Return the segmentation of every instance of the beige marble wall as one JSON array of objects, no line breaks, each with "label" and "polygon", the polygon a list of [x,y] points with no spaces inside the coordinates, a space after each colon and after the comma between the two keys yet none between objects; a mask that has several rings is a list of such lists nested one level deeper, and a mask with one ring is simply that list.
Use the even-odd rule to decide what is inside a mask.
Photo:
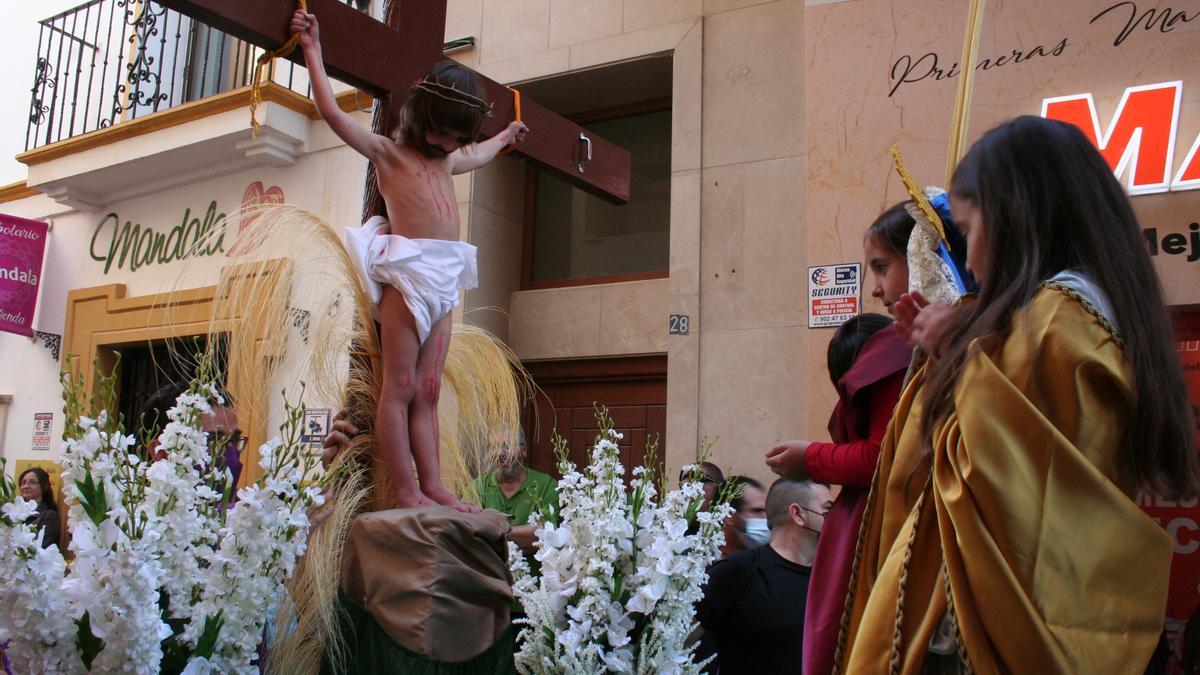
[{"label": "beige marble wall", "polygon": [[713,458],[724,470],[768,478],[761,456],[771,445],[792,435],[807,399],[802,375],[808,337],[802,291],[803,267],[806,258],[804,178],[805,172],[805,129],[804,4],[798,0],[771,2],[707,2],[704,28],[701,181],[700,300],[698,425],[700,437],[717,438]]},{"label": "beige marble wall", "polygon": [[589,285],[551,289],[519,291],[511,294],[509,308],[510,321],[508,343],[522,360],[564,359],[667,352],[666,323],[662,313],[666,304],[667,280],[657,279],[622,283]]},{"label": "beige marble wall", "polygon": [[464,211],[464,238],[479,247],[478,264],[479,286],[468,292],[462,306],[468,321],[486,329],[506,341],[510,337],[509,297],[520,285],[525,190],[524,181],[525,168],[510,158],[500,158],[482,169],[455,179],[468,182],[466,189],[459,188],[460,209]]},{"label": "beige marble wall", "polygon": [[701,172],[704,76],[703,71],[704,23],[697,21],[676,48],[673,57],[672,159],[669,276],[669,293],[665,313],[689,316],[689,334],[671,335],[668,340],[668,368],[667,443],[664,456],[669,466],[676,467],[692,462],[700,440],[700,344],[703,327],[700,297],[702,218],[702,176]]},{"label": "beige marble wall", "polygon": [[[543,359],[667,352],[668,356],[668,461],[673,467],[691,461],[701,438],[719,438],[713,457],[723,468],[766,478],[760,453],[784,437],[802,411],[806,333],[800,269],[805,258],[804,214],[804,59],[804,3],[800,0],[763,2],[724,0],[480,0],[452,3],[447,37],[477,35],[476,67],[501,82],[520,82],[663,52],[673,54],[672,194],[670,276],[663,280],[518,292],[520,214],[524,195],[503,163],[478,172],[471,185],[468,232],[481,249],[481,289],[469,294],[466,304],[470,317],[481,306],[495,306],[507,313],[507,325],[496,312],[479,321],[505,337],[522,358]],[[667,336],[667,314],[688,314],[691,334]]]},{"label": "beige marble wall", "polygon": [[[931,76],[902,86],[890,97],[892,67],[907,54],[915,59],[934,51],[944,72],[960,59],[966,3],[944,0],[914,3],[903,0],[855,0],[809,7],[806,18],[808,191],[808,265],[862,260],[861,233],[879,211],[903,197],[903,189],[891,170],[888,146],[898,141],[913,173],[923,185],[944,182],[947,142],[957,79]],[[1176,3],[1135,3],[1140,17],[1152,10],[1157,20],[1148,31],[1142,22],[1115,46],[1135,4],[1096,0],[1050,3],[1027,0],[988,1],[979,51],[980,59],[1031,52],[1040,44],[1048,54],[1065,38],[1067,42],[1058,56],[1036,56],[978,72],[969,123],[972,140],[990,127],[1019,114],[1040,114],[1042,98],[1092,92],[1102,128],[1106,129],[1125,88],[1182,79],[1184,85],[1172,173],[1177,169],[1200,130],[1200,79],[1194,66],[1200,53],[1200,22],[1184,22],[1176,18],[1183,7]],[[835,399],[824,368],[824,351],[832,330],[810,330],[807,361],[808,416],[795,433],[825,439],[825,424]],[[1131,198],[1143,226],[1187,235],[1189,224],[1200,219],[1200,191],[1187,191]],[[1183,306],[1200,304],[1200,261],[1160,254],[1155,260],[1170,303]],[[883,311],[879,304],[867,299],[867,311]],[[1093,18],[1112,5],[1116,8],[1093,22]],[[929,71],[924,65],[914,75]]]},{"label": "beige marble wall", "polygon": [[518,82],[672,50],[706,9],[700,0],[453,0],[449,3],[447,38],[476,35],[478,68],[490,77],[502,82]]}]

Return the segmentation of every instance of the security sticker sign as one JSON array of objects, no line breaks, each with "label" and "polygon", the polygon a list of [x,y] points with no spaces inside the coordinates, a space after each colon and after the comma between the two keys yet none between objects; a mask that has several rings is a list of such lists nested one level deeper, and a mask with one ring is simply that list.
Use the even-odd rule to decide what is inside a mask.
[{"label": "security sticker sign", "polygon": [[861,310],[861,265],[857,263],[808,267],[809,328],[837,327],[845,321],[858,315]]}]

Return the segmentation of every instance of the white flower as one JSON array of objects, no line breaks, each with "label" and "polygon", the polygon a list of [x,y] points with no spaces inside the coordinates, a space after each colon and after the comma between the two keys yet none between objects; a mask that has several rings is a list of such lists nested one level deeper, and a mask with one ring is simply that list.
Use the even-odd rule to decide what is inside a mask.
[{"label": "white flower", "polygon": [[541,563],[541,577],[532,578],[521,554],[509,552],[515,593],[527,612],[516,662],[519,671],[527,673],[593,673],[606,672],[667,673],[699,673],[700,666],[692,661],[692,649],[685,641],[694,624],[693,606],[700,599],[707,566],[715,559],[722,539],[720,523],[730,511],[726,505],[697,516],[698,530],[690,535],[687,514],[703,495],[698,481],[686,482],[680,489],[660,496],[645,467],[635,468],[630,486],[625,485],[617,441],[622,438],[599,418],[602,430],[589,454],[589,464],[581,469],[564,460],[559,463],[559,522],[537,524],[535,559]]},{"label": "white flower", "polygon": [[200,657],[193,657],[188,662],[181,675],[206,675],[212,671],[212,666],[206,658]]},{"label": "white flower", "polygon": [[[211,658],[189,660],[185,673],[229,672],[257,673],[255,660],[268,602],[274,598],[306,549],[309,526],[307,510],[323,501],[320,484],[307,484],[318,460],[297,450],[299,433],[269,442],[267,454],[286,445],[285,457],[298,458],[286,466],[268,465],[262,481],[243,489],[244,501],[231,511],[216,505],[231,479],[228,469],[217,469],[199,424],[216,389],[210,384],[195,385],[167,413],[169,421],[158,439],[164,457],[148,464],[131,451],[135,438],[107,430],[108,414],[79,419],[80,437],[65,439],[62,474],[74,562],[68,572],[58,548],[39,549],[32,527],[23,523],[37,506],[19,498],[3,506],[0,528],[0,642],[10,641],[7,653],[20,672],[81,673],[83,668],[76,644],[76,621],[87,612],[93,635],[105,641],[92,666],[93,672],[158,673],[162,658],[162,641],[173,636],[172,624],[163,620],[159,598],[166,593],[172,618],[184,627],[174,638],[185,649],[195,646],[207,618],[221,612],[223,623]],[[97,524],[81,503],[80,483],[102,490],[108,509]]]},{"label": "white flower", "polygon": [[14,501],[3,505],[0,509],[4,516],[8,518],[11,523],[18,524],[24,524],[24,521],[37,514],[37,503],[18,496]]}]

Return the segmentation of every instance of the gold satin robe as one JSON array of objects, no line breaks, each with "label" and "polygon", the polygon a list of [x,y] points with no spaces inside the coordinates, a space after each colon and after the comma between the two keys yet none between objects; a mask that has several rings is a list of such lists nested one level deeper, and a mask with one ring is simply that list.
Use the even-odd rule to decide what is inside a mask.
[{"label": "gold satin robe", "polygon": [[1099,315],[1070,292],[1047,284],[1015,318],[1009,339],[968,359],[955,392],[956,412],[936,431],[931,469],[920,467],[921,370],[903,393],[884,441],[860,540],[839,659],[845,673],[921,673],[930,641],[950,606],[959,657],[980,673],[1142,673],[1158,641],[1164,618],[1172,544],[1168,535],[1143,513],[1115,482],[1114,459],[1131,393],[1128,367],[1120,345]]}]

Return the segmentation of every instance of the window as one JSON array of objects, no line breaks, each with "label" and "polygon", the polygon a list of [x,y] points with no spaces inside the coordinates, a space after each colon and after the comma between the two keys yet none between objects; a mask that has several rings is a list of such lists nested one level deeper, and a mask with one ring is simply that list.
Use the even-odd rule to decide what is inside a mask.
[{"label": "window", "polygon": [[632,157],[631,194],[629,204],[617,206],[569,185],[556,177],[537,171],[533,202],[531,267],[527,285],[533,286],[585,280],[602,281],[615,277],[666,276],[669,258],[671,112],[669,108],[620,116],[585,124],[587,129],[628,150]]},{"label": "window", "polygon": [[525,232],[521,288],[538,288],[666,277],[669,269],[672,57],[664,54],[523,84],[518,87],[527,95],[631,153],[631,195],[628,204],[616,206],[572,186],[553,176],[529,169],[526,174]]}]

